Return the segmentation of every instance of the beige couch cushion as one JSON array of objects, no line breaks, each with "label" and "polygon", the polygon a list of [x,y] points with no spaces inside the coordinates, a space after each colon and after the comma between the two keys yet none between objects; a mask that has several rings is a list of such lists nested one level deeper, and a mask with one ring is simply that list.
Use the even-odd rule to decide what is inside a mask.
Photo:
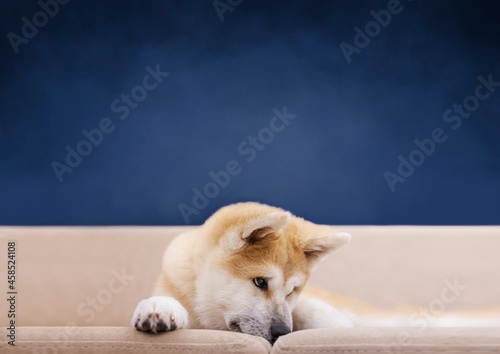
[{"label": "beige couch cushion", "polygon": [[[153,285],[159,273],[162,255],[169,242],[188,227],[0,227],[0,242],[15,238],[17,245],[18,324],[29,326],[127,326],[137,303],[151,295]],[[446,280],[456,279],[467,288],[453,302],[447,303],[443,314],[461,311],[481,311],[500,307],[500,284],[498,280],[500,239],[500,227],[426,227],[404,226],[340,226],[336,228],[352,233],[352,242],[332,255],[313,273],[310,284],[346,296],[355,298],[381,309],[396,311],[398,304],[404,304],[410,309],[429,306],[433,300],[440,297]],[[6,251],[1,251],[0,264],[6,264]],[[0,283],[0,290],[5,295],[7,283]],[[0,316],[1,326],[7,324],[7,316]]]},{"label": "beige couch cushion", "polygon": [[[171,353],[218,354],[227,352],[232,353],[269,353],[271,346],[266,340],[262,338],[239,333],[224,331],[192,330],[180,330],[156,335],[141,333],[130,327],[76,327],[72,328],[56,327],[20,327],[18,334],[18,342],[14,351],[21,353],[118,353],[122,354],[143,352],[144,353]],[[0,351],[6,350],[5,340],[1,340]]]},{"label": "beige couch cushion", "polygon": [[491,354],[500,352],[500,328],[356,328],[352,329],[335,329],[307,330],[292,333],[278,339],[271,352],[276,354],[281,353],[359,353],[366,354],[405,353],[409,354],[440,353],[458,354],[463,353]]},{"label": "beige couch cushion", "polygon": [[351,296],[384,308],[392,308],[396,304],[401,303],[425,306],[443,290],[444,280],[457,278],[467,288],[456,301],[449,305],[448,310],[477,309],[478,306],[491,307],[500,305],[500,284],[498,280],[500,240],[500,226],[340,226],[337,228],[351,232],[352,241],[325,260],[318,271],[312,274],[310,284],[335,292]]},{"label": "beige couch cushion", "polygon": [[[30,352],[33,345],[45,352],[79,352],[86,348],[89,352],[117,351],[155,351],[165,347],[182,352],[199,348],[224,352],[229,348],[247,346],[256,352],[269,350],[270,346],[263,339],[229,332],[184,330],[157,336],[140,333],[130,327],[129,321],[137,303],[150,295],[159,270],[164,249],[173,238],[188,227],[0,227],[0,264],[6,264],[6,241],[13,239],[17,244],[17,319],[19,348]],[[436,319],[455,313],[499,314],[494,309],[500,306],[500,283],[497,278],[500,267],[500,227],[339,226],[338,229],[353,233],[352,242],[325,261],[312,276],[311,284],[348,297],[353,297],[373,308],[397,312],[405,318],[416,308],[428,309],[441,297],[445,280],[457,278],[467,288],[443,309]],[[307,349],[319,351],[343,348],[349,352],[383,352],[383,346],[396,340],[406,352],[425,352],[431,348],[456,350],[463,345],[466,351],[476,344],[486,352],[490,348],[500,348],[498,328],[483,329],[467,328],[416,328],[407,330],[412,338],[410,342],[401,341],[398,336],[406,330],[399,328],[356,328],[352,330],[323,331],[319,330],[293,333],[280,339],[274,349],[301,352]],[[4,339],[8,317],[0,315],[1,333]],[[0,291],[6,295],[6,281],[1,281]],[[7,347],[5,339],[0,344],[2,350]],[[424,326],[436,325],[431,319]],[[6,303],[0,306],[3,314]]]},{"label": "beige couch cushion", "polygon": [[[14,239],[17,243],[17,253],[18,323],[25,326],[128,326],[134,310],[139,301],[151,296],[155,280],[159,274],[163,252],[170,241],[186,228],[180,227],[1,227],[0,232],[5,235],[4,241]],[[5,294],[7,285],[4,280],[0,285],[0,291]],[[0,258],[3,265],[6,260],[6,252],[1,251]],[[7,316],[0,316],[2,326],[6,324]]]}]

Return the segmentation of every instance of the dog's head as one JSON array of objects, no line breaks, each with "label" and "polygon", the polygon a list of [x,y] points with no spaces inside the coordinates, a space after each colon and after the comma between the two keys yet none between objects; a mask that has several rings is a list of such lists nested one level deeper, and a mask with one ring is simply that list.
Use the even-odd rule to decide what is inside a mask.
[{"label": "dog's head", "polygon": [[230,330],[260,336],[272,342],[282,335],[292,332],[292,311],[311,272],[326,255],[349,241],[351,236],[346,233],[339,233],[327,226],[317,225],[294,216],[284,210],[256,203],[240,203],[223,208],[208,219],[204,226],[212,242],[217,245],[209,257],[207,262],[203,279],[198,285],[201,292],[199,297],[201,322],[212,328],[221,327],[222,323]]}]

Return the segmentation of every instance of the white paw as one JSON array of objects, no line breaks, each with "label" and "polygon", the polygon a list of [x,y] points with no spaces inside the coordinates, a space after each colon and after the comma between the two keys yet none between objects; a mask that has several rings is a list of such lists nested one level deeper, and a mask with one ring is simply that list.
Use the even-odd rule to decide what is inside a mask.
[{"label": "white paw", "polygon": [[325,328],[353,327],[352,321],[329,305],[321,300],[306,297],[300,299],[292,313],[293,319],[293,326],[294,330]]},{"label": "white paw", "polygon": [[141,331],[157,333],[158,332],[174,330],[178,328],[186,328],[188,325],[188,314],[186,310],[178,301],[171,297],[163,296],[155,296],[141,301],[138,305],[134,312],[131,323],[137,329]]}]

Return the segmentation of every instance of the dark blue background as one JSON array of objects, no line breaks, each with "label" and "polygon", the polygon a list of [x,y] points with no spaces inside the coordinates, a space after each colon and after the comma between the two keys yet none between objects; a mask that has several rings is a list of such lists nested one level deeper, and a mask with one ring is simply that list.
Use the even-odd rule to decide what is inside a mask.
[{"label": "dark blue background", "polygon": [[[219,207],[233,202],[253,200],[279,206],[315,222],[335,224],[500,224],[500,92],[493,93],[456,131],[441,118],[447,109],[474,92],[479,74],[500,81],[500,9],[496,1],[401,1],[404,8],[348,65],[339,47],[340,42],[353,43],[355,25],[362,28],[372,17],[369,11],[386,9],[388,1],[244,1],[220,21],[211,1],[94,1],[72,0],[15,54],[6,36],[10,31],[20,35],[23,15],[30,19],[40,8],[35,1],[9,0],[1,3],[0,112],[0,224],[185,224],[178,204],[192,205],[193,188],[201,189],[210,181],[209,172],[222,170],[229,160],[238,160],[243,170],[189,222],[199,224]],[[81,130],[94,128],[107,116],[117,126],[60,184],[50,164],[54,161],[64,162],[67,144],[73,147],[83,138]],[[399,154],[407,157],[415,147],[414,140],[428,138],[434,128],[443,128],[449,137],[404,183],[398,183],[392,193],[383,175],[385,171],[397,172]],[[171,75],[122,121],[110,109],[110,103],[142,82],[147,66],[157,66]],[[274,106],[281,111],[284,105],[296,118],[250,163],[237,150],[239,144],[269,125]]]}]

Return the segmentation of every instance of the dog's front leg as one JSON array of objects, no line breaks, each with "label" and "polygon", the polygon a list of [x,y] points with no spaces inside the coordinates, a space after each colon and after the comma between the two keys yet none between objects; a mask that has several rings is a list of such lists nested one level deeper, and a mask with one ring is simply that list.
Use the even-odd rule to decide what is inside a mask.
[{"label": "dog's front leg", "polygon": [[164,296],[154,296],[152,297],[141,301],[135,309],[131,323],[137,329],[141,331],[157,333],[158,332],[169,331],[182,328],[186,328],[188,325],[188,313],[184,307],[176,300],[172,297]]},{"label": "dog's front leg", "polygon": [[307,329],[330,328],[349,327],[353,327],[352,322],[345,316],[341,314],[328,304],[320,300],[304,297],[305,298],[300,298],[292,313],[293,321],[293,331]]}]

